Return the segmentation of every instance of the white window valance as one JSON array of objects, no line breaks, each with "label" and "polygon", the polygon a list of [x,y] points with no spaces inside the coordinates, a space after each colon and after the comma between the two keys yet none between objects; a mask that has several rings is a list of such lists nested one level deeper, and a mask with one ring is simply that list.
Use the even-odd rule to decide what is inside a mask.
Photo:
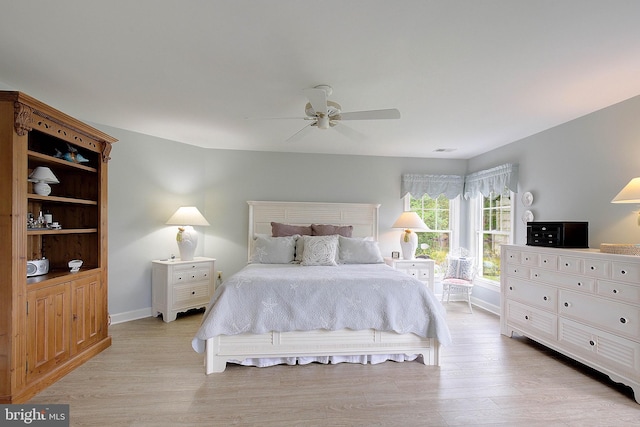
[{"label": "white window valance", "polygon": [[414,174],[404,174],[402,178],[401,193],[401,197],[405,197],[408,194],[417,199],[422,198],[425,194],[434,199],[443,194],[449,199],[454,199],[463,192],[464,184],[464,176],[452,175],[436,175]]},{"label": "white window valance", "polygon": [[518,164],[505,164],[489,169],[480,171],[470,174],[465,177],[464,190],[464,195],[465,199],[481,194],[485,197],[489,197],[491,192],[501,194],[505,187],[514,192],[517,192],[518,176]]}]

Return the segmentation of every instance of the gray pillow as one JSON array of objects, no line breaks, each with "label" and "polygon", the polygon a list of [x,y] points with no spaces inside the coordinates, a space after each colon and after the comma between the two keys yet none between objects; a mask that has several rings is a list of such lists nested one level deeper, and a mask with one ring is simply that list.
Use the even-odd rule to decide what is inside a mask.
[{"label": "gray pillow", "polygon": [[345,264],[364,264],[381,263],[385,261],[382,256],[377,242],[372,240],[368,240],[356,238],[347,238],[339,235],[339,262]]},{"label": "gray pillow", "polygon": [[250,260],[251,263],[273,264],[286,264],[294,261],[295,245],[296,237],[293,236],[281,237],[258,236],[255,240],[253,245],[252,254]]}]

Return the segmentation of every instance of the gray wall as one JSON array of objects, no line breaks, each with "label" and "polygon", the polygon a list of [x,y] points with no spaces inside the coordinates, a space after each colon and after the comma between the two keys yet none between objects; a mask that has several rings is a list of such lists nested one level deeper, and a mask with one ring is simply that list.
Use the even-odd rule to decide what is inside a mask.
[{"label": "gray wall", "polygon": [[210,222],[211,227],[199,227],[200,237],[196,255],[216,257],[216,268],[227,277],[242,268],[247,260],[248,200],[310,201],[380,203],[380,245],[384,255],[388,256],[392,250],[399,250],[399,231],[389,228],[403,209],[400,193],[400,178],[403,173],[465,173],[467,161],[461,160],[447,160],[259,152],[224,150],[208,150],[105,126],[93,125],[119,139],[113,149],[109,166],[109,310],[116,322],[149,315],[151,304],[151,260],[178,254],[175,238],[176,227],[164,225],[166,221],[180,205],[196,205]]},{"label": "gray wall", "polygon": [[[519,198],[523,192],[531,191],[535,201],[529,209],[533,212],[536,221],[589,221],[589,247],[597,249],[601,243],[640,243],[640,229],[637,225],[637,205],[609,203],[631,179],[640,175],[640,96],[639,96],[513,143],[469,160],[468,171],[472,172],[508,162],[519,163],[519,191],[515,212],[516,223],[515,244],[526,244],[526,228],[520,219],[526,209]],[[499,306],[499,296],[496,291],[475,287],[474,296],[490,305]]]}]

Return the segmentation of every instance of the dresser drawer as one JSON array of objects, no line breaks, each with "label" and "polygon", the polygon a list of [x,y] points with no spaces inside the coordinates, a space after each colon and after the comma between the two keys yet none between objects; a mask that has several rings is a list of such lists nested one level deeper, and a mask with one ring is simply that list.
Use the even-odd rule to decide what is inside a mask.
[{"label": "dresser drawer", "polygon": [[522,302],[526,304],[535,306],[555,313],[557,309],[557,289],[551,287],[533,283],[523,279],[509,277],[507,281],[506,297],[510,299],[514,299]]},{"label": "dresser drawer", "polygon": [[560,256],[558,264],[558,270],[562,272],[571,273],[577,273],[579,274],[583,272],[582,266],[583,260],[579,258],[570,257],[564,256]]},{"label": "dresser drawer", "polygon": [[530,334],[534,337],[542,337],[553,340],[557,340],[557,314],[551,313],[528,306],[512,300],[507,300],[505,306],[507,323],[517,326],[524,333]]},{"label": "dresser drawer", "polygon": [[543,253],[539,255],[539,261],[538,266],[548,269],[557,270],[558,266],[558,257],[559,256],[550,254]]},{"label": "dresser drawer", "polygon": [[173,298],[174,304],[173,308],[177,309],[200,303],[206,304],[209,300],[209,288],[210,284],[207,280],[203,282],[197,282],[173,286]]},{"label": "dresser drawer", "polygon": [[524,251],[526,252],[521,252],[520,260],[521,264],[529,266],[537,266],[539,257],[538,254]]},{"label": "dresser drawer", "polygon": [[560,318],[559,323],[558,341],[562,345],[572,349],[576,354],[581,355],[589,360],[595,359],[604,366],[608,367],[615,370],[621,370],[633,375],[640,373],[640,344],[631,340],[626,339],[568,319]]},{"label": "dresser drawer", "polygon": [[614,333],[618,333],[634,339],[638,339],[640,332],[640,309],[633,306],[603,299],[595,296],[560,290],[559,299],[559,312],[561,316],[569,317],[575,320],[589,324],[596,327],[605,329]]},{"label": "dresser drawer", "polygon": [[507,277],[511,276],[525,278],[529,278],[530,274],[530,267],[522,266],[517,264],[513,264],[507,263],[506,267],[504,267],[503,272]]},{"label": "dresser drawer", "polygon": [[636,304],[640,303],[640,284],[634,285],[618,282],[600,280],[597,284],[597,294],[624,302],[634,303]]},{"label": "dresser drawer", "polygon": [[539,269],[532,269],[531,274],[531,279],[537,282],[542,282],[570,289],[584,291],[589,293],[593,293],[595,288],[595,279],[583,276],[565,274]]},{"label": "dresser drawer", "polygon": [[584,258],[584,274],[598,278],[610,278],[610,273],[611,265],[609,261],[589,258]]},{"label": "dresser drawer", "polygon": [[507,262],[515,262],[519,263],[520,261],[520,257],[521,251],[517,250],[509,249],[505,249],[505,257]]},{"label": "dresser drawer", "polygon": [[612,272],[611,277],[612,279],[622,281],[634,283],[640,283],[640,265],[636,264],[627,263],[619,262],[612,262]]}]

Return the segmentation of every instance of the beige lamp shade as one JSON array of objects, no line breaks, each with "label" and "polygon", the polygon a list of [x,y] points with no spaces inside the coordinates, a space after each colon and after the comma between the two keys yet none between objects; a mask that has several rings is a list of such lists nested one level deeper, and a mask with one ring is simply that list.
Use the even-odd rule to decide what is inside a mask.
[{"label": "beige lamp shade", "polygon": [[416,212],[403,212],[394,223],[391,227],[396,228],[411,229],[415,231],[429,231],[429,228],[419,216]]},{"label": "beige lamp shade", "polygon": [[193,260],[198,241],[198,235],[192,226],[210,226],[208,222],[196,207],[180,207],[169,219],[166,224],[169,225],[179,225],[176,241],[178,245],[180,253],[180,259],[184,261],[189,261]]},{"label": "beige lamp shade", "polygon": [[168,225],[179,225],[202,226],[207,226],[211,225],[208,222],[196,207],[180,207],[169,219],[166,223]]},{"label": "beige lamp shade", "polygon": [[58,184],[60,182],[57,178],[53,173],[50,168],[40,166],[35,168],[29,176],[29,181],[34,182],[38,182],[40,181],[48,183]]},{"label": "beige lamp shade", "polygon": [[640,177],[636,177],[631,180],[614,198],[610,203],[636,203],[640,204]]}]

